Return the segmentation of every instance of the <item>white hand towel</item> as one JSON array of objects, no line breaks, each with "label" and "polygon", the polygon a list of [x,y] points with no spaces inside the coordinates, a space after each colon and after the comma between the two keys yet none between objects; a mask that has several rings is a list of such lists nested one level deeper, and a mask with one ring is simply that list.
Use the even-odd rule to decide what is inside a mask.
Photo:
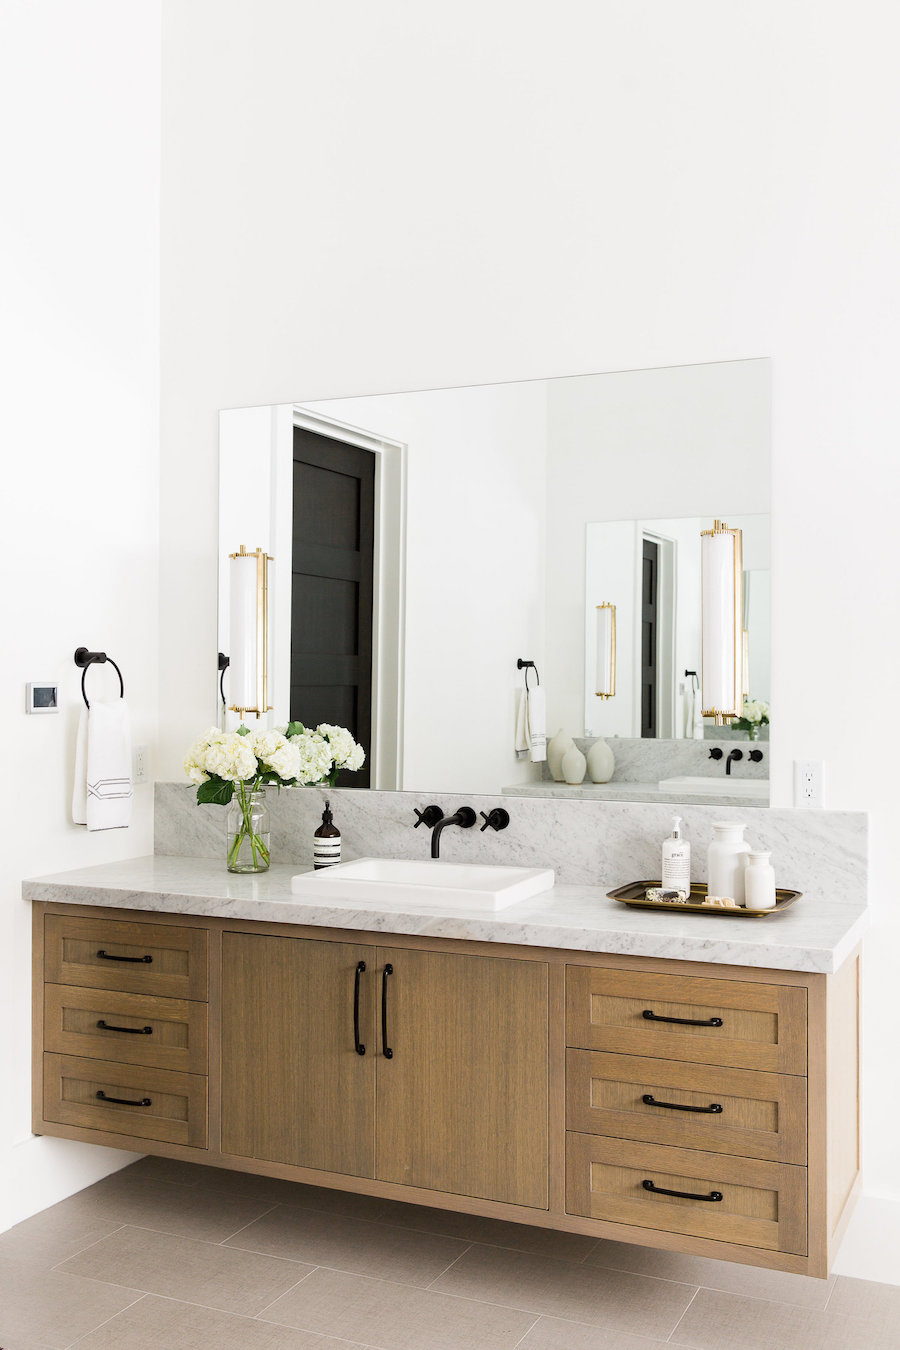
[{"label": "white hand towel", "polygon": [[527,700],[528,696],[526,690],[520,690],[517,697],[515,737],[515,751],[517,759],[525,759],[529,752],[529,744],[526,730]]},{"label": "white hand towel", "polygon": [[85,823],[90,831],[130,826],[133,797],[130,722],[126,700],[120,698],[110,702],[94,701],[89,709],[82,710],[78,731],[73,799],[73,818],[76,823]]},{"label": "white hand towel", "polygon": [[546,703],[544,691],[541,686],[535,686],[526,692],[526,733],[532,762],[541,762],[546,760]]}]

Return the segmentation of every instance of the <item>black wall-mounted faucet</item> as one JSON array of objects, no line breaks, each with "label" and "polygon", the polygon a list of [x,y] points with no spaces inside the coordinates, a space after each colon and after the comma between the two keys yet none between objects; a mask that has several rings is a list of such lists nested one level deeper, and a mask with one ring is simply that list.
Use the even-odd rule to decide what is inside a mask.
[{"label": "black wall-mounted faucet", "polygon": [[733,763],[741,761],[743,758],[743,752],[739,749],[734,749],[729,752],[726,763],[726,775],[730,776]]},{"label": "black wall-mounted faucet", "polygon": [[441,834],[445,828],[451,825],[457,825],[465,829],[471,828],[476,822],[476,813],[471,807],[463,806],[451,815],[443,817],[433,826],[431,840],[431,859],[438,859]]}]

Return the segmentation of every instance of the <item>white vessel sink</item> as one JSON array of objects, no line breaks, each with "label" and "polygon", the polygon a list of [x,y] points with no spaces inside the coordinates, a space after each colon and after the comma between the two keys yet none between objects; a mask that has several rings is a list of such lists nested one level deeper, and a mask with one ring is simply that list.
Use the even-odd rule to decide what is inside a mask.
[{"label": "white vessel sink", "polygon": [[743,797],[753,800],[767,800],[769,795],[769,779],[745,779],[717,778],[693,776],[681,776],[659,781],[658,787],[665,792],[678,793],[701,793],[717,796]]},{"label": "white vessel sink", "polygon": [[551,868],[533,869],[511,866],[453,863],[436,860],[403,860],[364,858],[292,877],[292,891],[299,898],[312,901],[350,903],[362,906],[388,907],[392,904],[417,905],[436,908],[500,910],[553,888],[556,874]]}]

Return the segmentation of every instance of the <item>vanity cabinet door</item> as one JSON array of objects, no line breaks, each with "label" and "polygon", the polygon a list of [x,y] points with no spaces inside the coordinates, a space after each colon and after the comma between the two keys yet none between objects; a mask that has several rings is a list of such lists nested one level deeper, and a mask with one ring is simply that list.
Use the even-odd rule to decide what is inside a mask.
[{"label": "vanity cabinet door", "polygon": [[[374,1093],[375,1077],[374,1000],[375,948],[333,942],[226,932],[223,936],[222,1007],[222,1153],[358,1176],[374,1176]],[[358,963],[366,962],[366,971],[359,974],[359,1039],[366,1053],[358,1053],[353,1027]]]},{"label": "vanity cabinet door", "polygon": [[548,966],[542,962],[397,949],[378,949],[378,997],[383,999],[383,1029],[377,1057],[376,1175],[379,1180],[539,1208],[548,1208]]}]

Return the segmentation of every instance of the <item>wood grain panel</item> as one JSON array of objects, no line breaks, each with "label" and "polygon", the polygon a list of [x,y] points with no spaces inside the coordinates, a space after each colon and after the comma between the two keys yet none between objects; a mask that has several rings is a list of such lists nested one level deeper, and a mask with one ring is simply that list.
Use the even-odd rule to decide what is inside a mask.
[{"label": "wood grain panel", "polygon": [[[374,1175],[374,948],[302,939],[258,936],[224,932],[222,962],[222,1152],[363,1176]],[[353,1032],[353,1002],[356,965],[362,959],[368,966],[361,978],[360,1025],[366,1055],[356,1054]]]},{"label": "wood grain panel", "polygon": [[[207,1140],[207,1081],[205,1077],[113,1062],[47,1053],[44,1057],[44,1116],[46,1120],[107,1131],[137,1139],[156,1140],[205,1147]],[[149,1106],[105,1102],[97,1098],[97,1091],[138,1103],[148,1098]]]},{"label": "wood grain panel", "polygon": [[[568,1168],[567,1207],[569,1212],[655,1229],[718,1239],[726,1242],[803,1255],[807,1249],[806,1216],[806,1168],[690,1150],[570,1133],[567,1147]],[[642,1185],[647,1179],[659,1187],[698,1194],[722,1193],[721,1202],[680,1198],[650,1193]]]},{"label": "wood grain panel", "polygon": [[[203,929],[100,918],[48,915],[45,922],[45,979],[53,983],[205,1001],[208,996],[208,937]],[[98,956],[104,950],[110,958],[130,958],[120,961]],[[149,962],[135,959],[150,956]]]},{"label": "wood grain panel", "polygon": [[395,949],[378,949],[379,972],[388,962],[394,969],[388,980],[388,1038],[393,1058],[378,1057],[377,1070],[376,1176],[382,1180],[547,1209],[548,1203],[548,971],[546,965],[498,958]]},{"label": "wood grain panel", "polygon": [[[569,1130],[803,1165],[807,1154],[807,1096],[805,1078],[675,1061],[569,1049],[567,1053],[567,1126]],[[698,1107],[721,1106],[718,1114],[681,1111],[642,1102],[646,1093],[662,1102]]]},{"label": "wood grain panel", "polygon": [[[47,984],[44,998],[44,1043],[47,1050],[64,1054],[112,1060],[206,1075],[208,1068],[207,1025],[208,1009],[206,1003],[75,987]],[[97,1024],[101,1021],[108,1024],[105,1029]]]},{"label": "wood grain panel", "polygon": [[[734,980],[596,968],[569,965],[567,969],[567,1043],[574,1048],[593,1049],[784,1073],[805,1074],[807,1060],[806,989],[784,985],[751,983]],[[656,1016],[694,1020],[707,1024],[697,1026],[644,1019],[644,1011],[653,1011]],[[708,1026],[711,1017],[721,1018],[722,1026]]]}]

